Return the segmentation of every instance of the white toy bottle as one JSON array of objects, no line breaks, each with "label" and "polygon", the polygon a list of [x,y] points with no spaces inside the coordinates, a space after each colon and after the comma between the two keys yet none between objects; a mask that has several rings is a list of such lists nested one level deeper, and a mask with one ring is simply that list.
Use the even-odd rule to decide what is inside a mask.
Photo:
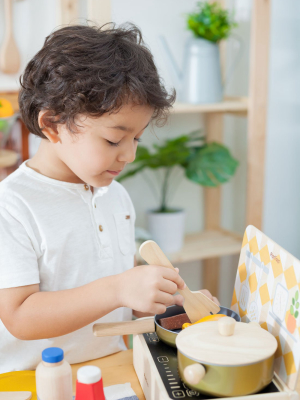
[{"label": "white toy bottle", "polygon": [[68,362],[64,358],[64,353],[62,349],[55,347],[45,349],[42,353],[42,360],[37,367],[36,372],[36,387],[38,400],[73,400],[72,389],[72,372],[71,367]]}]

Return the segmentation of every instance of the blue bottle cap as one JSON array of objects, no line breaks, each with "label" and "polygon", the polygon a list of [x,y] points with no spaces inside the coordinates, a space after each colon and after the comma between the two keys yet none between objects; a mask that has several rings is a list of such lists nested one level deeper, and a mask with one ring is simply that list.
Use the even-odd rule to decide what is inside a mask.
[{"label": "blue bottle cap", "polygon": [[57,347],[52,347],[44,350],[43,349],[42,356],[42,360],[48,363],[56,363],[62,361],[64,358],[64,353],[62,349]]}]

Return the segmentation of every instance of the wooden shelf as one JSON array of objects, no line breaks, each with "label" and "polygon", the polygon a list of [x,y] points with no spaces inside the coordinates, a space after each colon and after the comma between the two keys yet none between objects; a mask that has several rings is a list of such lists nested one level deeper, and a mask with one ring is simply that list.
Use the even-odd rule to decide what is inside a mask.
[{"label": "wooden shelf", "polygon": [[235,98],[225,98],[222,102],[210,104],[201,104],[197,105],[182,103],[175,103],[171,112],[173,114],[198,113],[232,113],[237,114],[246,115],[248,111],[248,99],[244,97],[238,97],[240,98],[233,97]]},{"label": "wooden shelf", "polygon": [[18,153],[14,152],[16,151],[6,150],[0,150],[0,168],[5,168],[10,167],[16,164],[18,159]]},{"label": "wooden shelf", "polygon": [[227,255],[239,254],[241,249],[242,241],[242,237],[232,233],[222,230],[211,230],[209,231],[204,231],[200,233],[192,234],[186,236],[184,245],[181,251],[173,254],[169,256],[172,263],[187,262],[205,259]]},{"label": "wooden shelf", "polygon": [[[172,114],[177,114],[200,113],[214,113],[218,112],[223,113],[232,113],[237,114],[246,115],[248,111],[248,98],[244,97],[226,97],[222,102],[210,104],[204,104],[196,105],[176,102],[173,107],[171,111]],[[18,92],[0,92],[0,97],[4,97],[8,99],[12,104],[15,112],[19,112],[18,101]]]}]

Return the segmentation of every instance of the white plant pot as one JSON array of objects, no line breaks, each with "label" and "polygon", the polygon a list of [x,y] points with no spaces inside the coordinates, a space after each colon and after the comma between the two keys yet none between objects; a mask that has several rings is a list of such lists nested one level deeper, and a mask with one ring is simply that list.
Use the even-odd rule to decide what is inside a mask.
[{"label": "white plant pot", "polygon": [[153,211],[148,211],[148,229],[153,239],[161,248],[165,253],[173,253],[178,251],[182,248],[184,239],[185,225],[185,210],[179,210],[171,213],[160,213]]}]

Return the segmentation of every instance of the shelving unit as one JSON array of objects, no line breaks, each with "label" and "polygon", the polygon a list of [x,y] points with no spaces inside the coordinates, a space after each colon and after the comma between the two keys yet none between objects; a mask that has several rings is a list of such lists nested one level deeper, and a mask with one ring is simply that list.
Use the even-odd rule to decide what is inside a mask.
[{"label": "shelving unit", "polygon": [[189,262],[194,261],[227,255],[238,254],[241,248],[241,237],[231,232],[219,229],[221,230],[209,230],[194,234],[190,234],[186,236],[184,245],[180,252],[172,254],[170,258],[173,263]]},{"label": "shelving unit", "polygon": [[[265,139],[267,108],[268,72],[269,29],[270,21],[270,8],[271,0],[253,0],[253,8],[251,30],[250,80],[248,97],[226,98],[222,102],[211,104],[192,105],[188,104],[176,103],[172,111],[174,115],[202,113],[204,117],[207,140],[212,141],[223,142],[223,116],[229,114],[248,118],[247,199],[246,220],[247,224],[252,224],[261,229],[263,201]],[[226,255],[232,255],[240,252],[242,238],[238,235],[222,230],[220,225],[221,217],[221,188],[206,188],[204,192],[205,204],[204,208],[205,218],[205,230],[201,233],[187,235],[183,249],[178,253],[172,255],[171,259],[173,263],[204,260],[204,287],[217,294],[219,281],[219,257]],[[110,13],[110,0],[102,0],[101,5],[95,0],[88,0],[88,8],[89,18],[100,24],[111,20]],[[66,23],[76,21],[77,15],[76,0],[60,0],[59,22]],[[28,133],[22,124],[23,152],[23,159],[28,158]],[[12,102],[14,109],[18,111],[17,92],[13,93],[0,93],[0,97],[5,96]]]},{"label": "shelving unit", "polygon": [[171,112],[173,114],[183,114],[190,113],[188,114],[197,113],[216,113],[214,112],[222,113],[226,113],[237,114],[243,116],[247,115],[248,109],[248,98],[225,98],[224,101],[218,103],[194,105],[190,104],[180,103],[179,102],[175,103],[173,108]]}]

